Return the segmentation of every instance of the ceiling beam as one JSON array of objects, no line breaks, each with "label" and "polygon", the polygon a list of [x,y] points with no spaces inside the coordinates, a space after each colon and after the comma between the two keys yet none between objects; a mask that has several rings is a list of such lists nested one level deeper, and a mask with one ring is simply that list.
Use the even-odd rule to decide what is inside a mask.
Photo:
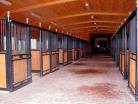
[{"label": "ceiling beam", "polygon": [[[74,28],[70,28],[70,30],[73,30],[86,28],[104,28],[113,29],[117,29],[119,27],[117,26],[108,26],[100,25],[97,25],[93,26],[83,26],[75,28],[74,26]],[[67,29],[69,29],[68,27]]]},{"label": "ceiling beam", "polygon": [[117,24],[121,24],[123,22],[121,21],[116,21],[102,20],[93,20],[89,21],[84,21],[72,23],[67,24],[63,24],[61,25],[65,27],[70,26],[77,25],[91,23],[96,23],[94,22],[99,23],[104,23]]},{"label": "ceiling beam", "polygon": [[11,10],[11,13],[14,13],[27,11],[35,9],[42,8],[47,6],[51,6],[55,5],[62,4],[69,2],[78,1],[76,0],[55,0],[57,1],[46,2],[33,5],[21,8],[13,10]]},{"label": "ceiling beam", "polygon": [[74,32],[74,34],[77,33],[90,33],[94,32],[95,33],[99,33],[99,32],[103,34],[104,33],[115,33],[115,31],[111,31],[103,30],[87,30],[83,31],[78,31]]},{"label": "ceiling beam", "polygon": [[68,15],[61,16],[50,19],[53,20],[58,20],[70,18],[82,16],[89,15],[99,15],[104,16],[102,15],[106,16],[104,15],[111,16],[124,16],[122,17],[126,16],[125,17],[129,15],[130,14],[124,13],[119,13],[105,12],[82,12],[84,13],[80,13]]},{"label": "ceiling beam", "polygon": [[91,26],[87,26],[89,27],[83,27],[74,29],[68,30],[71,31],[76,31],[80,30],[84,31],[81,29],[88,29],[101,30],[102,29],[107,30],[111,30],[115,31],[119,28],[95,28]]}]

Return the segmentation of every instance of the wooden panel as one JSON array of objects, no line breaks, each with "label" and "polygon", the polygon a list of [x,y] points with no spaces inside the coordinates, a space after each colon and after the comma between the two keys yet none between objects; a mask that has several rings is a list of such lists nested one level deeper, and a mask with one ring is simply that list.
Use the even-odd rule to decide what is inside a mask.
[{"label": "wooden panel", "polygon": [[74,56],[75,54],[74,55],[75,52],[73,48],[72,53],[72,59],[75,60]]},{"label": "wooden panel", "polygon": [[75,61],[77,58],[77,50],[75,50]]},{"label": "wooden panel", "polygon": [[121,67],[122,71],[122,75],[124,75],[124,54],[122,54],[122,61],[121,65],[122,63],[122,69]]},{"label": "wooden panel", "polygon": [[135,79],[136,75],[135,77],[136,72],[135,74],[136,70],[136,61],[132,59],[130,59],[130,86],[134,94],[135,92],[135,81],[136,81]]},{"label": "wooden panel", "polygon": [[25,59],[21,60],[13,61],[13,71],[14,83],[17,83],[22,81],[26,79],[27,79],[27,61],[28,60]]},{"label": "wooden panel", "polygon": [[63,50],[61,49],[59,49],[59,63],[62,64],[63,62]]},{"label": "wooden panel", "polygon": [[127,50],[126,55],[126,67],[127,75],[128,75],[129,63],[129,50]]},{"label": "wooden panel", "polygon": [[39,70],[40,70],[40,51],[31,51],[32,59],[32,70],[36,71]]},{"label": "wooden panel", "polygon": [[44,55],[43,58],[43,71],[45,71],[49,69],[50,69],[50,55]]},{"label": "wooden panel", "polygon": [[7,87],[6,82],[6,63],[5,54],[0,54],[0,88],[6,88]]},{"label": "wooden panel", "polygon": [[72,51],[68,51],[67,54],[68,63],[70,63],[72,60]]},{"label": "wooden panel", "polygon": [[[49,24],[50,25],[52,26],[51,30],[56,31],[55,28],[55,27],[59,30],[62,30],[64,25],[68,26],[69,25],[73,23],[83,22],[88,21],[104,21],[102,22],[111,21],[116,21],[114,22],[120,21],[119,25],[117,26],[121,25],[121,22],[124,22],[124,19],[128,17],[129,16],[129,12],[132,12],[136,7],[136,0],[23,0],[21,3],[20,0],[9,0],[13,3],[12,4],[11,6],[7,6],[1,3],[0,4],[1,9],[0,10],[0,17],[5,17],[7,11],[11,11],[11,17],[12,19],[24,22],[26,17],[29,17],[30,23],[36,26],[38,26],[38,22],[42,22],[42,27],[48,29]],[[85,6],[85,3],[89,3],[90,7],[90,10],[87,10]],[[67,32],[71,32],[76,35],[78,35],[81,33],[75,33],[67,29],[63,31]],[[58,26],[54,26],[51,22],[56,22]],[[102,33],[106,33],[111,29],[109,29],[105,31],[102,31]],[[82,31],[84,32],[84,33],[88,31],[87,29]],[[96,32],[101,33],[100,29]],[[91,17],[93,14],[94,18],[92,19]],[[36,15],[35,16],[31,14],[33,13]],[[75,27],[69,27],[72,29]],[[93,23],[89,25],[89,26],[93,24],[95,26]],[[86,26],[84,23],[83,26]],[[96,33],[94,32],[92,31],[92,33]]]},{"label": "wooden panel", "polygon": [[122,56],[120,51],[120,71],[122,71]]},{"label": "wooden panel", "polygon": [[64,52],[64,64],[67,64],[67,52]]},{"label": "wooden panel", "polygon": [[57,54],[53,54],[52,57],[52,61],[51,65],[52,63],[52,68],[54,68],[58,66],[58,62],[57,64],[58,59]]}]

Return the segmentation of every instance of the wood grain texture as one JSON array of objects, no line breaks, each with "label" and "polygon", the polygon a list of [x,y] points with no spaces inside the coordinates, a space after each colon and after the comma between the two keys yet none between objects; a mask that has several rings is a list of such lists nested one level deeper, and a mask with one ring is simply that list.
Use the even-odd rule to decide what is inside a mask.
[{"label": "wood grain texture", "polygon": [[40,70],[40,51],[39,50],[37,51],[31,51],[32,59],[32,70],[37,71],[35,70]]},{"label": "wood grain texture", "polygon": [[[11,11],[11,19],[17,20],[18,21],[25,22],[26,17],[29,17],[29,20],[30,24],[37,26],[40,21],[42,23],[42,27],[48,29],[49,25],[51,26],[51,31],[56,31],[56,27],[60,33],[63,29],[65,33],[70,32],[68,33],[78,36],[79,34],[82,39],[86,39],[89,37],[84,37],[85,34],[81,37],[81,32],[75,32],[80,30],[72,31],[70,29],[74,29],[74,25],[79,27],[79,25],[88,26],[94,25],[95,27],[100,24],[102,30],[104,28],[103,26],[111,24],[110,27],[118,26],[118,28],[123,23],[125,18],[127,18],[132,11],[135,10],[136,6],[136,1],[134,0],[23,0],[21,3],[20,0],[12,0],[12,5],[8,7],[2,4],[0,4],[1,9],[0,16],[1,17],[5,17],[7,11]],[[83,33],[87,33],[88,36],[90,32],[95,34],[95,32],[100,33],[107,34],[107,33],[110,29],[109,27],[107,30],[87,31],[90,29],[85,29],[84,28]],[[87,10],[84,5],[88,2],[92,9],[88,10]],[[41,17],[39,18],[32,16],[32,12],[35,13]],[[95,26],[92,22],[87,22],[90,21],[97,22]],[[51,22],[56,22],[57,24],[56,26]],[[92,20],[91,16],[95,16]],[[103,23],[100,23],[97,21],[101,21]],[[113,30],[111,36],[114,32],[115,33]]]},{"label": "wood grain texture", "polygon": [[21,59],[23,60],[13,61],[13,73],[14,83],[17,83],[22,81],[26,79],[27,79],[27,66],[28,68],[27,64],[27,60],[25,59]]},{"label": "wood grain texture", "polygon": [[136,81],[135,77],[136,73],[135,74],[136,70],[136,61],[132,59],[130,59],[130,85],[133,92],[135,93],[135,85]]},{"label": "wood grain texture", "polygon": [[44,55],[43,58],[43,71],[45,71],[49,69],[50,69],[50,55]]},{"label": "wood grain texture", "polygon": [[59,63],[62,64],[63,62],[63,50],[61,49],[59,49]]},{"label": "wood grain texture", "polygon": [[7,87],[6,82],[6,65],[5,54],[0,54],[0,88],[6,88]]}]

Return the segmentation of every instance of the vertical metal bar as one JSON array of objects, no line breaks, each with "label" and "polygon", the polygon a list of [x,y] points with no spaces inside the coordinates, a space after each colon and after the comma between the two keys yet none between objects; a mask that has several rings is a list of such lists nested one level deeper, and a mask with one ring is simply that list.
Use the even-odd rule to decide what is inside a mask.
[{"label": "vertical metal bar", "polygon": [[135,95],[135,99],[138,100],[138,47],[137,49],[138,45],[138,0],[136,0],[137,7],[136,12],[136,82]]},{"label": "vertical metal bar", "polygon": [[126,65],[127,57],[126,59],[127,56],[127,52],[126,54],[127,50],[127,39],[126,35],[127,37],[126,28],[125,26],[124,33],[125,31],[124,36],[124,78],[126,81],[127,77]]},{"label": "vertical metal bar", "polygon": [[52,43],[53,44],[52,40],[52,36],[53,34],[49,32],[49,37],[50,41],[49,39],[50,43],[49,46],[50,44],[50,71],[52,71],[52,47],[53,49],[52,45],[53,47]]},{"label": "vertical metal bar", "polygon": [[28,67],[27,72],[27,76],[31,78],[31,82],[32,80],[32,66],[31,62],[32,64],[31,60],[32,62],[31,57],[31,40],[30,27],[29,27],[28,19],[26,19],[26,22],[28,25],[27,27],[25,27],[26,32],[25,30],[26,37],[25,41],[26,40],[25,44],[26,42],[26,51],[29,55],[29,57],[28,55],[29,59],[27,59],[27,65],[28,65],[27,69]]},{"label": "vertical metal bar", "polygon": [[8,81],[7,85],[8,83],[7,89],[8,87],[8,90],[12,92],[13,90],[13,74],[12,61],[12,57],[11,42],[11,35],[10,31],[11,33],[11,28],[10,17],[7,17],[6,22],[6,51],[7,49],[6,56],[6,68],[7,72],[6,70],[7,74]]},{"label": "vertical metal bar", "polygon": [[64,64],[64,36],[62,34],[62,64]]},{"label": "vertical metal bar", "polygon": [[28,75],[31,79],[32,82],[32,66],[31,62],[32,64],[31,55],[31,40],[30,27],[28,25],[26,31],[27,39],[25,40],[29,41],[25,44],[27,44],[27,53],[29,54],[28,58],[29,56],[28,63]]},{"label": "vertical metal bar", "polygon": [[[42,57],[43,53],[42,52],[44,47],[42,47],[44,44],[42,40],[42,37],[45,38],[41,35],[45,35],[41,33],[43,32],[41,31],[43,30],[39,29],[39,34],[40,38],[39,36],[40,40],[40,43],[39,41],[40,47],[40,77],[44,76],[43,75],[43,55]],[[43,40],[44,40],[45,39],[43,39]],[[42,44],[43,44],[43,45],[42,46]]]}]

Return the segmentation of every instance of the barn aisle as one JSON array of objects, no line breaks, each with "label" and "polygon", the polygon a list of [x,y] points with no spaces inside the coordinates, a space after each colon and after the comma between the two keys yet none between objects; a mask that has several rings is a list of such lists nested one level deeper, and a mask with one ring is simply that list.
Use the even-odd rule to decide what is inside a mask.
[{"label": "barn aisle", "polygon": [[79,61],[75,62],[74,63],[61,68],[61,69],[42,78],[37,79],[27,86],[24,87],[12,93],[6,93],[0,92],[0,104],[12,104],[137,104],[134,99],[134,98],[129,89],[127,86],[127,81],[124,81],[114,62],[113,62],[111,57],[107,56],[100,55],[98,56],[92,56],[88,58],[83,58]]}]

